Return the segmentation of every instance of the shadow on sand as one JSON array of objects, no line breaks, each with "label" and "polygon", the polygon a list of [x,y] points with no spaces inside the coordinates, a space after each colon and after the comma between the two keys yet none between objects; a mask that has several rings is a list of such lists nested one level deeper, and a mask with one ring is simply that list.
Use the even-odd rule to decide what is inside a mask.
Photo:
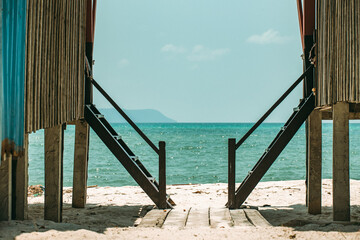
[{"label": "shadow on sand", "polygon": [[351,206],[351,222],[336,222],[332,221],[332,207],[322,207],[322,213],[317,215],[312,215],[307,212],[307,206],[298,204],[289,206],[264,207],[259,210],[260,212],[271,225],[275,226],[279,226],[290,227],[297,231],[319,231],[328,232],[332,231],[347,232],[356,232],[360,230],[360,218],[359,220],[360,206],[356,205]]},{"label": "shadow on sand", "polygon": [[40,232],[44,232],[52,230],[63,231],[74,231],[83,229],[99,233],[104,233],[109,228],[123,228],[136,226],[141,220],[146,213],[154,207],[153,205],[130,205],[116,206],[108,205],[104,206],[100,205],[87,204],[85,208],[72,208],[70,204],[63,204],[63,221],[60,223],[56,223],[52,221],[44,220],[44,204],[30,204],[29,209],[28,220],[22,221],[8,221],[0,222],[0,238],[13,239],[23,233]]},{"label": "shadow on sand", "polygon": [[[29,220],[23,221],[18,221],[0,222],[0,238],[12,239],[24,233],[43,232],[54,230],[63,232],[70,231],[85,230],[98,233],[103,234],[110,228],[116,229],[120,231],[127,227],[133,227],[137,225],[146,213],[154,207],[153,205],[126,205],[120,206],[87,204],[85,208],[81,209],[77,208],[72,208],[70,204],[63,204],[63,222],[59,223],[43,220],[43,204],[31,204],[29,207]],[[289,227],[297,231],[314,231],[329,232],[333,231],[342,232],[358,232],[360,229],[360,221],[359,217],[360,209],[360,205],[351,206],[352,217],[351,222],[332,222],[332,207],[322,207],[322,214],[316,215],[308,215],[306,205],[300,205],[282,206],[276,206],[261,207],[259,211],[272,226],[277,227]]]}]

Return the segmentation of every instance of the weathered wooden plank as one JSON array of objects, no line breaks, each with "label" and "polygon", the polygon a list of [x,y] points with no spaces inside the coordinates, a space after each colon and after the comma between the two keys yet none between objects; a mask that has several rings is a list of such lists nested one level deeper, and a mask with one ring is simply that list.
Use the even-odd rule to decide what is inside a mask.
[{"label": "weathered wooden plank", "polygon": [[171,228],[177,228],[179,229],[184,228],[187,220],[188,214],[190,209],[189,209],[176,208],[171,210],[166,218],[166,220],[163,225],[162,227],[166,229]]},{"label": "weathered wooden plank", "polygon": [[12,155],[4,153],[3,156],[0,167],[0,221],[7,221],[11,220],[12,212]]},{"label": "weathered wooden plank", "polygon": [[15,200],[16,204],[15,213],[15,219],[19,220],[23,220],[27,219],[28,207],[27,201],[28,189],[28,134],[24,134],[24,151],[17,156],[16,177],[16,190],[15,194],[16,198]]},{"label": "weathered wooden plank", "polygon": [[349,107],[348,103],[344,102],[339,102],[333,105],[333,221],[350,221],[350,202],[349,159],[349,118],[348,120],[349,112]]},{"label": "weathered wooden plank", "polygon": [[260,213],[258,210],[254,209],[244,209],[244,211],[247,217],[251,222],[254,226],[259,227],[270,227],[271,225]]},{"label": "weathered wooden plank", "polygon": [[75,126],[75,137],[74,160],[73,186],[72,206],[78,208],[84,208],[86,204],[87,188],[88,161],[89,143],[89,125],[83,120],[77,120]]},{"label": "weathered wooden plank", "polygon": [[[80,19],[79,44],[80,46],[77,53],[78,59],[78,64],[79,62],[78,69],[82,70],[78,72],[78,94],[79,98],[78,107],[78,118],[82,118],[84,115],[84,110],[85,88],[85,83],[83,80],[85,67],[85,58],[86,40],[85,36],[86,28],[86,6],[85,1],[81,1],[80,4],[80,9],[84,9],[80,15],[79,13]],[[79,81],[80,78],[82,81]]]},{"label": "weathered wooden plank", "polygon": [[63,187],[62,183],[63,165],[63,125],[59,125],[51,128],[45,129],[45,193],[44,216],[45,220],[51,220],[57,222],[62,222],[62,197]]},{"label": "weathered wooden plank", "polygon": [[186,224],[186,228],[209,227],[209,208],[191,208],[189,212],[188,218]]},{"label": "weathered wooden plank", "polygon": [[224,228],[233,227],[234,225],[234,223],[231,217],[229,209],[224,207],[222,208],[215,208],[211,207],[210,210],[209,216],[210,220],[210,226],[213,228]]},{"label": "weathered wooden plank", "polygon": [[168,214],[170,210],[154,209],[150,211],[144,216],[144,217],[138,227],[157,227],[161,228],[164,222],[166,217]]},{"label": "weathered wooden plank", "polygon": [[25,103],[25,131],[28,132],[32,131],[32,120],[33,116],[32,111],[32,102],[30,98],[31,94],[28,93],[32,92],[32,87],[32,85],[31,87],[32,82],[29,76],[32,76],[32,67],[31,69],[33,59],[32,54],[32,47],[33,49],[32,39],[33,33],[32,35],[33,28],[32,30],[33,20],[32,15],[31,13],[34,8],[29,6],[33,5],[33,1],[27,1],[27,7],[28,11],[27,16],[27,26],[26,45],[26,50],[25,59],[26,57],[25,66],[25,87],[24,91]]},{"label": "weathered wooden plank", "polygon": [[[50,101],[50,82],[51,70],[50,59],[49,57],[51,53],[51,46],[52,40],[51,42],[52,30],[52,17],[51,12],[53,1],[46,1],[45,18],[46,29],[45,40],[45,44],[44,49],[45,47],[45,52],[43,60],[44,77],[43,81],[45,82],[44,91],[44,95],[45,103],[51,102]],[[44,113],[45,117],[43,125],[44,128],[48,128],[50,125],[50,104],[45,104]]]},{"label": "weathered wooden plank", "polygon": [[[40,104],[40,100],[39,93],[40,89],[39,82],[39,68],[37,67],[39,64],[39,51],[35,51],[40,48],[39,47],[40,37],[40,32],[39,30],[35,33],[34,44],[35,42],[34,57],[35,55],[34,64],[34,76],[29,76],[34,78],[34,123],[36,130],[39,126],[39,111],[38,111]],[[36,14],[35,22],[36,26],[39,26],[40,12],[41,11],[40,6],[40,1],[37,1],[35,14]]]},{"label": "weathered wooden plank", "polygon": [[38,85],[38,90],[37,88],[39,99],[39,107],[37,108],[38,124],[39,129],[43,124],[44,119],[45,115],[44,113],[45,103],[44,105],[45,99],[45,94],[42,94],[42,93],[44,89],[44,84],[45,82],[43,81],[44,75],[43,63],[44,57],[43,55],[45,54],[44,49],[44,40],[46,33],[45,31],[44,16],[45,18],[44,0],[40,0],[39,3],[39,26],[38,45],[38,49],[41,51],[36,51],[37,55],[38,63],[37,65],[38,71],[37,81]]},{"label": "weathered wooden plank", "polygon": [[322,180],[321,176],[322,162],[322,113],[318,110],[314,110],[308,118],[308,149],[309,149],[307,158],[308,164],[308,170],[307,193],[307,200],[308,212],[311,214],[321,214],[321,188]]},{"label": "weathered wooden plank", "polygon": [[234,227],[245,227],[254,226],[253,224],[249,222],[243,209],[233,209],[229,211],[232,218],[233,224],[234,222]]}]

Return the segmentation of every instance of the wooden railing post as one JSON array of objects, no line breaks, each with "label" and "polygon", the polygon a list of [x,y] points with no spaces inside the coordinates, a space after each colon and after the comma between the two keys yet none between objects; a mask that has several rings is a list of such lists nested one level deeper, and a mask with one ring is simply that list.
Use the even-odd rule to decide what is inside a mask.
[{"label": "wooden railing post", "polygon": [[159,144],[159,191],[158,208],[162,209],[166,209],[167,208],[166,197],[166,153],[165,146],[166,146],[164,141],[160,141]]},{"label": "wooden railing post", "polygon": [[229,209],[234,209],[235,207],[235,169],[236,149],[236,139],[232,138],[228,139],[228,205]]}]

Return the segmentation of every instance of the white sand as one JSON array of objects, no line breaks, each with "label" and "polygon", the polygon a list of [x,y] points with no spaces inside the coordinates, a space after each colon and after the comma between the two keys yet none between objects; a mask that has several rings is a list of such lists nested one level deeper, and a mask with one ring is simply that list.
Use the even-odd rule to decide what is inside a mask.
[{"label": "white sand", "polygon": [[[152,207],[153,203],[143,192],[139,187],[103,187],[89,188],[87,206],[84,210],[71,208],[71,188],[65,188],[64,200],[63,223],[57,223],[43,220],[43,196],[29,197],[29,220],[21,221],[0,222],[0,237],[14,239],[119,239],[252,239],[360,239],[360,181],[351,180],[351,218],[352,224],[344,224],[332,223],[332,193],[331,180],[323,180],[322,215],[309,215],[305,206],[305,186],[303,181],[261,182],[248,199],[246,204],[259,207],[259,212],[274,226],[266,228],[247,227],[222,229],[206,227],[194,229],[181,229],[137,228],[133,225],[139,222],[148,206]],[[168,186],[168,192],[177,204],[176,208],[203,207],[223,207],[227,200],[227,184],[203,184],[201,185],[180,185]]]}]

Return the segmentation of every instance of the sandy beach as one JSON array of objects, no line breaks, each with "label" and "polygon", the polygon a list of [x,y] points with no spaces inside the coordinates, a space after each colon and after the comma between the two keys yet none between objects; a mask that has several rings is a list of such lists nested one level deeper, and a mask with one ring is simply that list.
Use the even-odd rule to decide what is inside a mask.
[{"label": "sandy beach", "polygon": [[[351,223],[332,223],[332,191],[331,180],[323,180],[322,202],[323,206],[321,215],[308,215],[305,204],[305,186],[304,181],[261,182],[246,201],[246,205],[258,208],[259,211],[272,226],[268,227],[233,227],[221,226],[217,228],[208,227],[186,228],[176,228],[162,227],[144,228],[136,227],[141,221],[144,215],[155,206],[139,187],[134,186],[116,187],[101,187],[93,186],[88,188],[87,206],[83,209],[75,209],[71,207],[72,188],[64,188],[63,223],[57,223],[43,220],[43,210],[44,194],[29,196],[29,219],[25,221],[0,222],[0,238],[5,239],[129,239],[360,239],[360,181],[351,180]],[[227,184],[173,185],[168,186],[168,191],[177,205],[174,209],[202,208],[206,207],[223,208],[227,200]]]}]

